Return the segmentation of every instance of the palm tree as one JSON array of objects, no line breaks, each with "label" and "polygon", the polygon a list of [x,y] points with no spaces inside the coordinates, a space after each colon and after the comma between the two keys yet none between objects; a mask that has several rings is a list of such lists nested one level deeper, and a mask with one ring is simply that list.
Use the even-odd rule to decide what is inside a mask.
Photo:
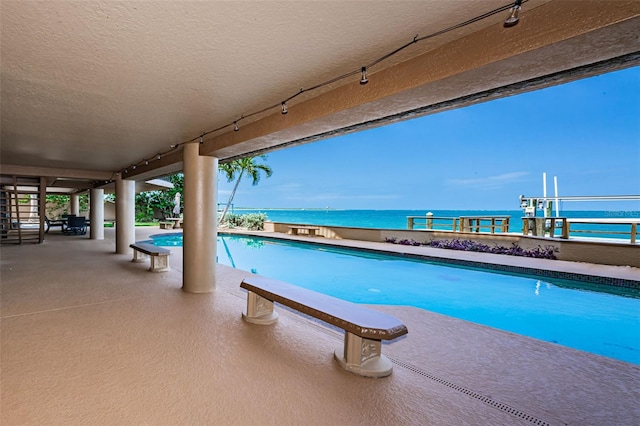
[{"label": "palm tree", "polygon": [[263,171],[269,178],[272,174],[272,168],[265,164],[260,164],[255,161],[259,158],[266,161],[267,155],[262,155],[255,157],[248,157],[235,160],[228,163],[221,164],[219,168],[225,175],[229,183],[236,179],[236,174],[239,174],[224,210],[218,222],[218,223],[222,223],[232,202],[240,182],[242,178],[245,174],[252,179],[252,185],[257,185],[260,179],[260,172]]}]

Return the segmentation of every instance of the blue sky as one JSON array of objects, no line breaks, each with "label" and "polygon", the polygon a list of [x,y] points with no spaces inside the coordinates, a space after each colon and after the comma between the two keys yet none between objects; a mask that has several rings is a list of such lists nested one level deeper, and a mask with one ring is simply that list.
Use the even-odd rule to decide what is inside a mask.
[{"label": "blue sky", "polygon": [[[274,171],[272,178],[263,178],[256,187],[247,179],[242,181],[234,200],[235,207],[282,208],[394,209],[436,210],[441,209],[519,209],[518,195],[542,196],[542,173],[546,171],[548,193],[553,194],[553,177],[558,176],[559,195],[640,195],[640,66],[566,84],[390,125],[269,153],[266,162]],[[615,210],[640,210],[640,202],[563,203],[564,209]],[[226,202],[232,187],[221,174],[218,182],[219,202]]]}]

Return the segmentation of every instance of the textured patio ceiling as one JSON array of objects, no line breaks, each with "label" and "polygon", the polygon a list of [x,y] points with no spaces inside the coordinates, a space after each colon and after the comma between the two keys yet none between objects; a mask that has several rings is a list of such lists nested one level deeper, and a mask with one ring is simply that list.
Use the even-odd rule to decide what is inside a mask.
[{"label": "textured patio ceiling", "polygon": [[[156,161],[156,153],[169,151],[169,145],[186,141],[285,99],[299,91],[363,66],[413,39],[457,24],[510,2],[461,0],[304,2],[17,1],[3,0],[1,4],[1,174],[24,174],[106,180],[125,167],[139,180],[182,169],[179,148]],[[519,26],[503,29],[506,11],[469,26],[416,44],[369,69],[370,84],[360,87],[358,74],[291,100],[286,117],[277,108],[242,121],[239,133],[228,127],[207,135],[200,153],[226,159],[313,140],[411,115],[418,115],[458,106],[454,100],[504,96],[508,91],[487,96],[492,90],[600,62],[623,57],[607,69],[637,64],[638,36],[640,1],[525,1]],[[541,84],[555,84],[560,80],[546,79]],[[531,90],[535,85],[514,90]]]}]

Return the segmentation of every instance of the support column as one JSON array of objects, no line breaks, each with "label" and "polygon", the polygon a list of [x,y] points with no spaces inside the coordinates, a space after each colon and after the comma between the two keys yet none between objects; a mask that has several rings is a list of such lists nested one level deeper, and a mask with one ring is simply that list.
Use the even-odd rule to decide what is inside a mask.
[{"label": "support column", "polygon": [[46,177],[40,177],[39,194],[39,204],[38,209],[39,223],[39,243],[43,242],[45,238],[45,228],[46,206]]},{"label": "support column", "polygon": [[79,210],[80,212],[79,205],[79,194],[71,194],[70,197],[70,214],[73,215],[79,216]]},{"label": "support column", "polygon": [[215,266],[217,242],[216,203],[217,192],[216,188],[217,158],[199,155],[199,143],[184,144],[183,158],[184,170],[184,195],[183,234],[183,291],[194,293],[205,293],[215,291]]},{"label": "support column", "polygon": [[91,189],[90,194],[90,239],[104,240],[104,189]]},{"label": "support column", "polygon": [[121,175],[117,173],[116,184],[116,253],[121,254],[126,254],[130,253],[129,245],[135,242],[135,181],[122,179]]}]

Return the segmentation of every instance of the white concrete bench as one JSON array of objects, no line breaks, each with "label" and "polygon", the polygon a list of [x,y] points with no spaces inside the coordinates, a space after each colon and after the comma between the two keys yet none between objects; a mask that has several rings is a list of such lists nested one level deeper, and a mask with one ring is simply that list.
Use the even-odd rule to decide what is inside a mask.
[{"label": "white concrete bench", "polygon": [[133,262],[143,262],[150,258],[150,266],[149,270],[153,272],[162,272],[170,270],[168,258],[171,253],[170,250],[147,243],[137,242],[129,245],[133,250]]},{"label": "white concrete bench", "polygon": [[246,322],[264,325],[276,323],[279,314],[274,311],[274,301],[345,330],[344,345],[335,350],[334,357],[341,367],[356,374],[368,377],[384,377],[392,373],[392,362],[381,353],[381,340],[392,340],[408,333],[407,328],[401,321],[390,315],[356,304],[279,281],[257,276],[244,278],[240,286],[248,291],[247,308],[242,317]]},{"label": "white concrete bench", "polygon": [[[316,236],[320,228],[319,227],[307,226],[300,226],[292,225],[288,227],[292,235],[301,235]],[[301,230],[306,231],[301,234],[300,232]]]}]

